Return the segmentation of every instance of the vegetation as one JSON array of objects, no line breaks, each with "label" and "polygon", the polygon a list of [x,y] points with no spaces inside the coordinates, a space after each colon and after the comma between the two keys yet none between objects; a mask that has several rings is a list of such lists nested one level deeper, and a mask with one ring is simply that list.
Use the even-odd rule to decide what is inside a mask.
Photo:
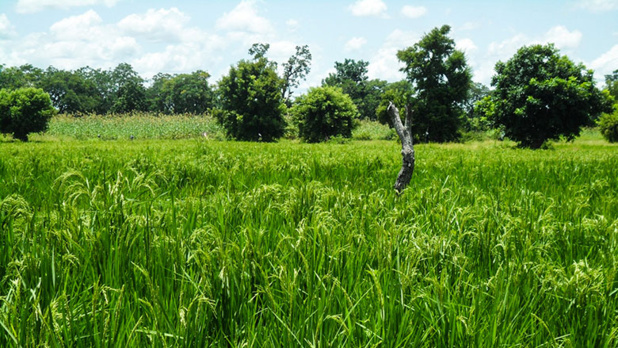
[{"label": "vegetation", "polygon": [[368,68],[369,62],[360,60],[345,59],[344,63],[335,62],[335,73],[331,73],[322,82],[322,86],[333,86],[340,87],[345,94],[349,95],[353,102],[356,106],[361,120],[376,120],[376,110],[380,102],[383,93],[388,83],[379,79],[369,80],[368,75]]},{"label": "vegetation", "polygon": [[236,67],[231,67],[229,73],[220,80],[219,87],[219,98],[220,110],[217,111],[216,116],[230,137],[237,140],[254,141],[262,140],[270,142],[278,139],[284,135],[286,124],[284,117],[285,107],[281,94],[281,80],[276,73],[274,64],[271,64],[265,57],[256,57],[253,61],[241,60]]},{"label": "vegetation", "polygon": [[286,142],[267,144],[189,140],[0,143],[0,346],[306,346],[615,346],[618,326],[616,294],[618,195],[616,146],[599,140],[599,134],[587,133],[573,144],[557,143],[552,151],[534,152],[495,142],[441,145],[417,145],[417,171],[405,195],[397,196],[390,186],[400,164],[399,145],[393,140],[314,145]]},{"label": "vegetation", "polygon": [[518,142],[521,147],[539,148],[548,140],[556,140],[563,136],[570,141],[579,135],[582,127],[591,123],[591,119],[604,111],[609,111],[611,103],[595,86],[592,71],[586,69],[583,64],[574,64],[568,57],[559,55],[558,51],[552,44],[523,47],[506,63],[500,62],[496,63],[496,74],[492,79],[492,84],[496,89],[489,99],[494,105],[490,117],[496,125],[503,127],[506,136]]},{"label": "vegetation", "polygon": [[0,90],[0,133],[8,134],[12,134],[14,138],[27,142],[29,133],[42,132],[47,129],[49,120],[56,112],[52,105],[49,95],[40,89],[32,88],[19,88],[10,91],[4,89]]},{"label": "vegetation", "polygon": [[612,113],[605,113],[601,115],[597,122],[600,131],[604,138],[611,143],[618,142],[618,108]]},{"label": "vegetation", "polygon": [[408,48],[397,53],[398,59],[405,65],[401,70],[406,73],[409,81],[413,84],[414,90],[413,108],[414,112],[413,125],[413,132],[416,140],[425,140],[435,142],[444,142],[458,140],[461,135],[460,131],[464,118],[463,104],[467,99],[471,82],[471,71],[467,65],[464,53],[455,49],[455,41],[447,36],[451,30],[447,24],[439,28],[435,28],[423,37],[419,42]]},{"label": "vegetation", "polygon": [[307,142],[313,143],[325,141],[334,136],[341,136],[345,138],[351,138],[354,126],[354,122],[358,115],[356,107],[349,96],[343,93],[340,88],[326,86],[310,89],[307,94],[297,98],[294,106],[290,111],[298,124],[300,138]]}]

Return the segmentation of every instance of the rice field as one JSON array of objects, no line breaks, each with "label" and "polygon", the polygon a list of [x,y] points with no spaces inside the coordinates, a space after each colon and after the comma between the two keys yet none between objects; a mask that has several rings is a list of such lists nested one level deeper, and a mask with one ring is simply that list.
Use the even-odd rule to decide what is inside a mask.
[{"label": "rice field", "polygon": [[618,147],[604,142],[591,130],[573,143],[555,143],[552,150],[532,151],[513,148],[511,143],[489,141],[464,144],[416,145],[417,163],[411,185],[401,197],[391,189],[401,163],[397,141],[376,140],[310,145],[287,140],[271,144],[212,141],[199,136],[181,140],[153,139],[82,141],[46,135],[29,144],[0,140],[0,347],[215,346],[238,347],[476,347],[481,346],[618,347]]}]

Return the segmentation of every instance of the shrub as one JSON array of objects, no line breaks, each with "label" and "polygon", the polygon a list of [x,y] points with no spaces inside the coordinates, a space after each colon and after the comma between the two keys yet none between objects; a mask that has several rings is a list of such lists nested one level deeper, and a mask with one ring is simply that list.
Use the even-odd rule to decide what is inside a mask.
[{"label": "shrub", "polygon": [[0,133],[12,134],[14,138],[24,141],[28,141],[28,134],[47,130],[49,121],[56,111],[53,107],[49,94],[45,93],[42,89],[32,88],[21,88],[12,91],[4,90],[0,90]]},{"label": "shrub", "polygon": [[325,141],[333,137],[338,136],[346,138],[351,138],[354,125],[354,120],[358,114],[357,109],[352,100],[348,95],[343,93],[342,89],[337,87],[324,86],[310,89],[307,94],[297,98],[291,112],[298,123],[300,138],[308,142],[312,143]]},{"label": "shrub", "polygon": [[214,115],[224,127],[228,136],[237,140],[252,141],[273,141],[283,136],[286,129],[286,122],[284,118],[285,105],[281,95],[281,80],[277,75],[274,65],[268,62],[264,57],[255,61],[240,61],[236,67],[231,67],[228,75],[223,77],[219,84],[220,106],[221,110],[214,111]]},{"label": "shrub", "polygon": [[618,142],[618,109],[612,113],[608,113],[602,114],[600,118],[597,121],[600,131],[604,138],[611,143]]}]

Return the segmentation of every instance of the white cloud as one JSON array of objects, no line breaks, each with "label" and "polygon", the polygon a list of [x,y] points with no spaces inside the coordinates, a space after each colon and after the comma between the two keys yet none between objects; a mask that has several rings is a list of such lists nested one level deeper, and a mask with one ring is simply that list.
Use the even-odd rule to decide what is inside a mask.
[{"label": "white cloud", "polygon": [[293,19],[290,19],[286,21],[286,25],[291,32],[293,32],[297,31],[300,26],[300,25],[298,21]]},{"label": "white cloud", "polygon": [[418,7],[407,5],[405,5],[402,9],[401,11],[404,16],[414,19],[419,18],[423,16],[427,13],[427,9],[426,8],[422,6]]},{"label": "white cloud", "polygon": [[16,11],[19,13],[34,13],[49,9],[68,9],[74,7],[79,7],[99,5],[104,5],[108,7],[112,7],[120,0],[18,0],[16,7]]},{"label": "white cloud", "polygon": [[354,16],[384,16],[387,9],[387,5],[381,0],[358,0],[353,4],[348,7]]},{"label": "white cloud", "polygon": [[396,56],[398,51],[414,45],[421,37],[417,34],[412,32],[408,32],[400,30],[395,30],[387,37],[382,47],[369,59],[368,74],[371,79],[377,78],[392,81],[397,81],[405,78],[405,74],[404,74],[398,70],[403,66]]},{"label": "white cloud", "polygon": [[577,7],[582,8],[588,10],[592,12],[606,12],[618,9],[618,0],[579,0]]},{"label": "white cloud", "polygon": [[467,54],[477,50],[478,48],[475,43],[471,39],[467,38],[459,40],[456,40],[456,49],[461,51]]},{"label": "white cloud", "polygon": [[578,30],[570,31],[564,26],[557,26],[550,29],[545,35],[543,41],[555,44],[557,48],[562,49],[573,49],[578,47],[581,41],[582,37],[582,33]]},{"label": "white cloud", "polygon": [[14,27],[11,23],[8,18],[5,14],[0,14],[0,40],[8,38],[14,35],[15,31]]},{"label": "white cloud", "polygon": [[102,22],[101,18],[94,10],[90,10],[81,15],[68,17],[55,23],[50,27],[50,31],[59,41],[80,40],[84,40],[88,41],[93,39],[100,35],[105,35],[103,28],[99,26]]},{"label": "white cloud", "polygon": [[118,23],[118,27],[129,34],[141,36],[153,41],[174,42],[182,40],[183,33],[186,31],[185,24],[191,19],[175,7],[170,9],[150,9],[144,14],[133,14],[126,17]]},{"label": "white cloud", "polygon": [[614,45],[612,48],[590,63],[588,67],[596,71],[596,78],[602,77],[604,75],[611,73],[618,68],[618,45]]},{"label": "white cloud", "polygon": [[344,50],[347,52],[354,51],[356,51],[362,48],[367,42],[367,40],[363,37],[355,37],[346,42],[344,46]]},{"label": "white cloud", "polygon": [[274,29],[269,20],[259,15],[256,6],[256,0],[242,0],[231,12],[225,13],[222,17],[217,20],[216,25],[217,29],[232,32],[241,32],[253,34],[270,35],[274,33]]}]

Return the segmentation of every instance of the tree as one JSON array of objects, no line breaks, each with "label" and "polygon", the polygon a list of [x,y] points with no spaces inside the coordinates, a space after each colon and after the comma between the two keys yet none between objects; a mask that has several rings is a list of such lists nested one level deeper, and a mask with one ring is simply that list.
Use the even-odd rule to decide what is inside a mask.
[{"label": "tree", "polygon": [[560,55],[553,44],[522,47],[507,63],[499,62],[495,66],[496,73],[492,79],[492,85],[496,88],[490,98],[493,105],[491,119],[495,124],[504,128],[505,135],[518,143],[522,147],[539,148],[548,140],[556,140],[563,136],[569,141],[579,135],[582,126],[591,123],[591,119],[604,111],[611,111],[611,104],[608,98],[596,88],[592,71],[587,69],[583,64],[575,64],[566,56]]},{"label": "tree", "polygon": [[50,66],[45,72],[43,77],[40,83],[40,87],[44,89],[50,96],[52,103],[59,113],[90,113],[95,112],[97,106],[100,102],[100,98],[97,94],[97,88],[92,81],[86,79],[81,75],[75,72],[60,70]]},{"label": "tree", "polygon": [[126,113],[134,111],[143,111],[147,110],[146,94],[146,90],[144,86],[144,79],[134,70],[130,64],[126,63],[120,63],[111,73],[111,88],[114,95],[114,99],[110,111],[114,113]]},{"label": "tree", "polygon": [[212,106],[214,97],[212,88],[208,83],[209,74],[201,69],[190,74],[168,75],[170,74],[157,74],[153,79],[153,83],[147,93],[149,100],[151,110],[171,114],[188,113],[199,114],[206,113]]},{"label": "tree", "polygon": [[281,80],[276,73],[275,68],[266,58],[261,57],[253,61],[241,60],[235,67],[231,67],[229,73],[220,80],[218,90],[219,98],[218,102],[221,109],[216,111],[215,115],[225,129],[228,136],[238,140],[255,141],[273,141],[283,136],[286,124],[283,116],[285,109],[281,94]]},{"label": "tree", "polygon": [[342,88],[343,92],[347,94],[351,97],[359,112],[360,119],[367,119],[376,120],[376,111],[387,83],[386,81],[378,80],[368,80],[368,67],[369,63],[361,60],[357,61],[350,59],[346,59],[343,63],[339,62],[335,62],[336,73],[331,73],[322,82],[322,86],[336,86]]},{"label": "tree", "polygon": [[12,134],[14,138],[24,141],[28,141],[28,133],[41,132],[47,129],[49,120],[56,112],[52,105],[49,95],[41,89],[30,87],[11,90],[4,89],[0,90],[0,133]]},{"label": "tree", "polygon": [[612,74],[606,75],[605,76],[606,89],[607,89],[609,93],[614,99],[614,101],[618,101],[618,69],[612,72]]},{"label": "tree", "polygon": [[292,88],[298,87],[301,81],[304,80],[310,71],[310,67],[312,56],[307,45],[302,46],[296,46],[296,53],[289,58],[287,62],[283,64],[283,73],[282,96],[287,105],[289,105],[292,93]]},{"label": "tree", "polygon": [[299,136],[307,142],[313,143],[324,141],[330,137],[335,136],[342,136],[350,139],[354,125],[354,120],[357,116],[357,111],[356,107],[349,96],[343,93],[341,89],[337,87],[325,86],[321,87],[311,88],[308,93],[297,98],[291,112],[295,120],[297,120],[299,127]]},{"label": "tree", "polygon": [[597,121],[598,126],[601,133],[605,139],[611,143],[618,142],[618,109],[611,113],[605,113],[601,115]]},{"label": "tree", "polygon": [[391,117],[391,121],[401,141],[402,147],[402,167],[395,182],[394,187],[398,195],[406,188],[410,181],[415,167],[415,154],[413,146],[412,125],[412,113],[413,113],[408,104],[405,108],[405,123],[402,123],[401,117],[399,111],[395,105],[391,102],[387,108],[387,111]]},{"label": "tree", "polygon": [[441,142],[457,140],[460,136],[459,132],[463,119],[463,112],[462,105],[466,100],[471,81],[471,72],[467,65],[464,53],[455,49],[455,41],[447,36],[451,29],[447,24],[439,28],[435,28],[413,46],[398,52],[397,57],[405,66],[400,70],[406,73],[415,90],[413,106],[414,111],[413,130],[415,138]]},{"label": "tree", "polygon": [[377,120],[383,124],[387,124],[391,127],[394,127],[391,115],[388,111],[390,103],[394,103],[395,108],[398,104],[400,108],[404,108],[412,103],[413,88],[410,82],[405,80],[387,84],[381,97],[380,103],[377,108],[376,111]]}]

